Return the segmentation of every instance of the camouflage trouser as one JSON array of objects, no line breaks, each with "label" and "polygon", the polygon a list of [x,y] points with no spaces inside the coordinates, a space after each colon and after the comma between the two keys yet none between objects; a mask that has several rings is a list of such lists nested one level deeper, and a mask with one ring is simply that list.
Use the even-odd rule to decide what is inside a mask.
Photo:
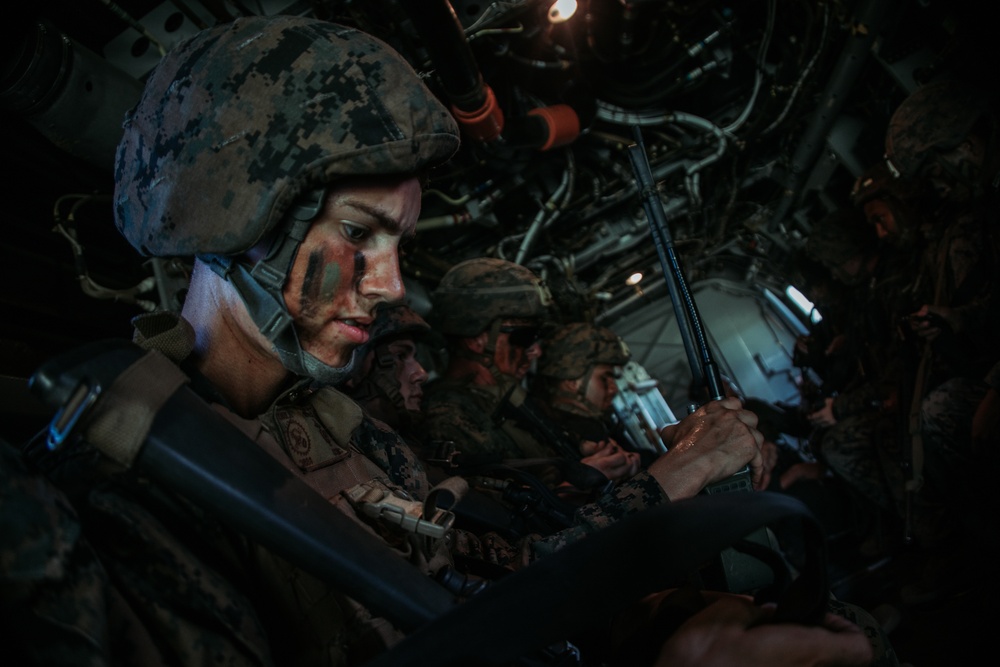
[{"label": "camouflage trouser", "polygon": [[833,473],[844,480],[851,488],[883,510],[890,511],[898,509],[903,497],[904,472],[899,436],[895,429],[895,421],[872,411],[840,420],[821,435],[819,457]]},{"label": "camouflage trouser", "polygon": [[[951,508],[967,506],[977,500],[974,495],[980,488],[975,482],[976,472],[971,453],[971,418],[987,387],[982,381],[953,378],[932,390],[922,402],[920,420],[923,455],[923,485],[910,499],[910,521],[914,537],[924,546],[945,540],[957,525],[950,513]],[[820,455],[829,468],[861,495],[885,510],[895,510],[900,518],[906,519],[906,483],[910,476],[908,464],[912,454],[910,435],[902,429],[900,420],[881,416],[876,413],[866,413],[844,419],[828,429],[821,439]]]},{"label": "camouflage trouser", "polygon": [[948,537],[968,508],[978,506],[983,498],[982,494],[994,494],[985,484],[979,484],[980,471],[973,457],[971,442],[971,428],[972,416],[987,390],[987,385],[982,381],[963,378],[952,378],[932,390],[922,401],[920,420],[924,461],[923,471],[924,485],[918,494],[915,505],[918,521],[916,538],[922,542],[932,544]]}]

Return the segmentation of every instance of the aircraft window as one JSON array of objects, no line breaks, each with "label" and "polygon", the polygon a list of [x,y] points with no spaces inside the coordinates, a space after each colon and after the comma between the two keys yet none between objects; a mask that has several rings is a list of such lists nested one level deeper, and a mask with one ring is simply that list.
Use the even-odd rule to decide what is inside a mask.
[{"label": "aircraft window", "polygon": [[791,285],[786,287],[785,294],[810,320],[814,324],[823,320],[822,316],[811,301],[802,294],[798,289]]}]

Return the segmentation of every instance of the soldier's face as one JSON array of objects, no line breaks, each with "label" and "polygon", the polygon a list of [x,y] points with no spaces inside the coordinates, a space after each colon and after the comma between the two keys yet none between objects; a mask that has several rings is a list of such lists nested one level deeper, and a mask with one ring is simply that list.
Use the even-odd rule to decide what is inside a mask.
[{"label": "soldier's face", "polygon": [[891,242],[895,240],[899,237],[899,229],[893,211],[885,201],[880,199],[874,199],[864,204],[863,210],[869,223],[874,224],[879,239],[884,239]]},{"label": "soldier's face", "polygon": [[387,346],[395,364],[396,376],[406,410],[418,411],[421,409],[422,393],[422,385],[428,378],[428,374],[416,358],[416,345],[412,340],[403,338],[394,341]]},{"label": "soldier's face", "polygon": [[612,402],[618,391],[618,387],[616,379],[619,373],[619,368],[608,364],[597,364],[594,368],[587,386],[585,394],[587,401],[598,408],[601,413],[605,413],[611,408]]},{"label": "soldier's face", "polygon": [[[534,360],[541,356],[541,346],[537,337],[538,329],[537,323],[524,320],[507,320],[502,323],[501,333],[498,334],[494,354],[494,362],[498,371],[506,375],[514,377],[520,380],[526,376]],[[524,333],[532,333],[528,337]]]},{"label": "soldier's face", "polygon": [[348,363],[354,348],[368,340],[376,306],[379,302],[401,300],[405,292],[399,268],[398,249],[402,239],[412,236],[420,210],[420,184],[416,177],[383,177],[352,177],[338,181],[329,191],[320,216],[314,221],[300,247],[283,290],[286,306],[294,321],[303,349],[330,366],[341,367]]}]

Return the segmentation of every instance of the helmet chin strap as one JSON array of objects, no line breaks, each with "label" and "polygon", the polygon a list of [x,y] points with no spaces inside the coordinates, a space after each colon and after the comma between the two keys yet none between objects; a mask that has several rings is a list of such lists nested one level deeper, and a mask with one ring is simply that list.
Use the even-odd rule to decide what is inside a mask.
[{"label": "helmet chin strap", "polygon": [[262,333],[273,346],[285,368],[296,375],[307,377],[326,384],[338,384],[349,377],[358,359],[356,347],[349,361],[344,367],[333,367],[320,360],[303,349],[284,301],[282,290],[299,247],[313,221],[321,209],[325,196],[325,189],[310,191],[303,200],[289,212],[290,222],[276,238],[267,254],[249,269],[247,264],[232,256],[210,255],[199,256],[212,270],[232,284],[242,299],[252,319]]}]

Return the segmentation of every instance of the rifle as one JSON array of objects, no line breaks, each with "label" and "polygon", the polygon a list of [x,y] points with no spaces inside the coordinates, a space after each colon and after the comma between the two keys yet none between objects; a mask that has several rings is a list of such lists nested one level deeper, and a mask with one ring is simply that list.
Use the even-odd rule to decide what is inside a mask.
[{"label": "rifle", "polygon": [[[635,143],[628,147],[630,159],[636,179],[637,188],[649,223],[650,233],[655,245],[693,377],[696,383],[705,387],[710,400],[721,400],[725,396],[722,378],[707,341],[695,301],[689,289],[672,240],[661,200],[656,189],[644,147],[640,127],[632,126]],[[722,563],[728,588],[733,592],[743,592],[759,576],[766,577],[768,573],[757,560],[732,550],[722,553]],[[727,479],[708,485],[702,492],[708,495],[733,491],[748,492],[753,490],[749,466]],[[762,529],[750,539],[769,545],[771,541]],[[746,580],[738,579],[737,570],[750,571],[750,577]],[[691,406],[691,413],[697,407]]]}]

